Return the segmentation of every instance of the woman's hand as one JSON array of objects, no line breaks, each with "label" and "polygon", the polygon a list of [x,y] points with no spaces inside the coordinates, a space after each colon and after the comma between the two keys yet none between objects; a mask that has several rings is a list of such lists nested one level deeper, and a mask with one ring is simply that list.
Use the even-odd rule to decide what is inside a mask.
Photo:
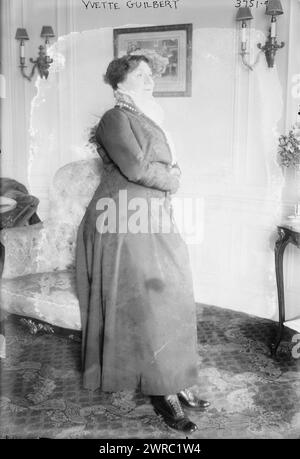
[{"label": "woman's hand", "polygon": [[170,173],[178,178],[180,178],[181,174],[181,171],[179,167],[176,162],[176,164],[171,167],[170,172]]},{"label": "woman's hand", "polygon": [[173,182],[172,187],[170,190],[170,194],[175,194],[179,188],[180,186],[180,181],[181,171],[177,163],[173,165],[168,165],[168,169],[169,173],[172,177]]}]

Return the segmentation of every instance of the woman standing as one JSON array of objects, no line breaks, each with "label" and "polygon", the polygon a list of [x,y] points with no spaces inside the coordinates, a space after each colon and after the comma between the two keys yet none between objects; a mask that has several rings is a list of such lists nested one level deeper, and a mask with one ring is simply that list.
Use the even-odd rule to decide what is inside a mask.
[{"label": "woman standing", "polygon": [[96,130],[95,137],[103,163],[101,182],[86,211],[78,231],[76,267],[77,288],[81,312],[83,337],[82,344],[82,355],[84,386],[91,390],[99,389],[110,392],[138,388],[142,393],[150,396],[155,410],[172,427],[189,434],[198,428],[183,412],[181,403],[190,408],[204,409],[210,404],[198,398],[187,388],[197,383],[197,346],[196,317],[191,274],[187,249],[172,218],[170,197],[179,187],[180,170],[175,161],[168,137],[160,126],[162,111],[152,96],[154,84],[149,60],[145,56],[127,55],[112,61],[107,68],[105,80],[114,90],[117,105],[105,113]]}]

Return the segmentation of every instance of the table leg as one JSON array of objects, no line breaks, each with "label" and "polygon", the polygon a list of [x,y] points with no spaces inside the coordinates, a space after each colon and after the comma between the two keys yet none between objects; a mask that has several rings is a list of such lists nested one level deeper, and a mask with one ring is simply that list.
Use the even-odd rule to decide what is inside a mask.
[{"label": "table leg", "polygon": [[4,359],[6,356],[6,350],[5,331],[5,318],[2,317],[0,321],[0,358]]},{"label": "table leg", "polygon": [[0,276],[1,278],[4,267],[5,252],[5,248],[3,244],[0,241]]},{"label": "table leg", "polygon": [[271,349],[272,355],[276,355],[276,352],[280,342],[281,341],[284,328],[285,316],[284,286],[283,269],[283,258],[284,252],[286,247],[290,241],[290,235],[286,234],[284,230],[280,228],[278,231],[279,237],[275,244],[275,259],[276,277],[278,297],[279,319],[279,326],[277,336],[275,341],[276,342],[272,344]]}]

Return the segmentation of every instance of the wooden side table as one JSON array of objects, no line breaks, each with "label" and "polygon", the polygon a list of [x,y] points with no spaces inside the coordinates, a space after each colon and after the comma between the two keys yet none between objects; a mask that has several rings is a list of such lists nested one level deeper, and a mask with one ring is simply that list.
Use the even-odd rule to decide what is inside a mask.
[{"label": "wooden side table", "polygon": [[273,343],[271,349],[272,351],[272,355],[275,355],[278,347],[282,338],[285,320],[285,310],[284,289],[283,266],[283,257],[286,246],[290,243],[294,245],[298,248],[300,248],[300,222],[295,222],[291,221],[282,224],[277,227],[278,232],[279,236],[275,244],[275,259],[276,277],[278,297],[279,319],[279,326],[277,335],[274,345]]}]

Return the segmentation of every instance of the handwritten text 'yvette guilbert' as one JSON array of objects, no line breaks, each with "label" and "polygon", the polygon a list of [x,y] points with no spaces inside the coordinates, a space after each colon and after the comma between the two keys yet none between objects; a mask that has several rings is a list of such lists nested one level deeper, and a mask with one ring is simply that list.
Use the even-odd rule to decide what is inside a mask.
[{"label": "handwritten text 'yvette guilbert'", "polygon": [[81,0],[82,3],[86,10],[91,9],[100,9],[108,11],[109,10],[119,10],[124,7],[131,9],[141,8],[147,9],[151,8],[156,9],[161,8],[178,9],[178,4],[180,0],[164,0],[142,1],[135,1],[129,0],[122,4],[121,6],[119,2],[101,1]]}]

